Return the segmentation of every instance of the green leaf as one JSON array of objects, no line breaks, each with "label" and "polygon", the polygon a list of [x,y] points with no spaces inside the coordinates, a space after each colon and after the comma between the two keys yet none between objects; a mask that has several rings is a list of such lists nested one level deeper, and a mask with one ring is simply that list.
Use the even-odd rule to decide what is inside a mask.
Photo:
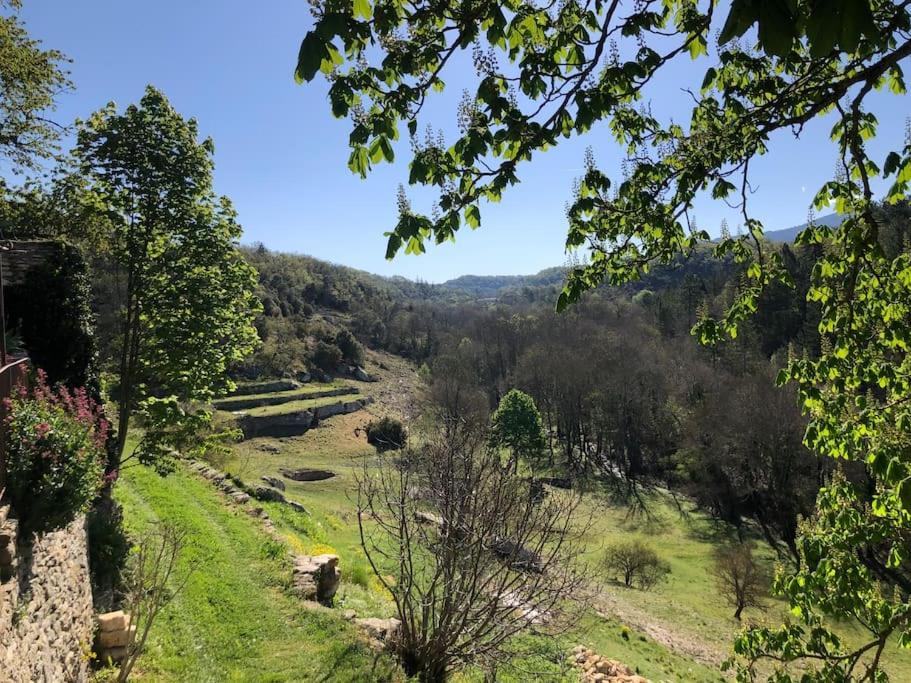
[{"label": "green leaf", "polygon": [[369,0],[353,0],[353,13],[356,18],[361,18],[365,20],[371,19],[373,15],[372,7]]},{"label": "green leaf", "polygon": [[465,209],[464,215],[467,224],[473,229],[480,227],[481,222],[479,209],[477,205],[468,205]]},{"label": "green leaf", "polygon": [[305,37],[302,42],[299,51],[297,66],[295,70],[295,80],[299,84],[305,81],[311,81],[319,69],[322,61],[327,55],[326,45],[322,38],[314,31],[310,31]]}]

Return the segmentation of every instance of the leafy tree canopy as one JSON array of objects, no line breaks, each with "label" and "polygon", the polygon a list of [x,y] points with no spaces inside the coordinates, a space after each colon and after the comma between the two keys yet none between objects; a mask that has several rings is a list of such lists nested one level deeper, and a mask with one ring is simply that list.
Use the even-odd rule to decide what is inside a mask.
[{"label": "leafy tree canopy", "polygon": [[61,52],[54,50],[44,50],[40,43],[29,36],[16,14],[21,4],[19,0],[0,0],[0,11],[7,10],[8,14],[0,15],[0,156],[9,161],[14,169],[33,168],[38,159],[52,156],[57,150],[56,144],[61,128],[46,116],[54,109],[56,95],[72,86],[62,66],[67,60]]},{"label": "leafy tree canopy", "polygon": [[[884,200],[890,204],[906,197],[911,176],[911,143],[900,144],[880,160],[869,157],[867,143],[878,130],[868,97],[873,90],[906,93],[903,62],[911,53],[909,3],[880,0],[733,0],[725,17],[712,0],[576,0],[547,4],[524,0],[415,0],[323,0],[314,4],[316,23],[301,44],[296,74],[299,81],[326,74],[333,114],[352,118],[350,169],[365,176],[376,163],[392,162],[403,122],[413,138],[409,183],[434,187],[440,196],[432,214],[416,213],[402,196],[399,221],[390,233],[387,254],[422,252],[426,240],[450,241],[463,223],[479,227],[481,201],[498,201],[537,154],[604,121],[629,158],[619,183],[598,167],[590,153],[569,210],[568,249],[588,248],[590,260],[572,268],[557,306],[562,309],[602,283],[623,284],[639,278],[652,267],[690,253],[709,236],[691,220],[694,198],[704,194],[739,208],[746,231],[741,237],[726,235],[713,246],[716,255],[733,258],[743,271],[733,302],[718,320],[703,312],[695,330],[706,343],[735,337],[770,282],[791,283],[778,252],[769,252],[749,208],[751,162],[769,151],[769,139],[780,130],[799,134],[810,120],[831,115],[831,136],[838,153],[837,173],[815,195],[815,208],[832,206],[847,219],[837,228],[811,225],[798,239],[803,245],[820,245],[807,296],[820,310],[821,353],[816,357],[793,358],[778,380],[795,382],[810,420],[805,443],[821,455],[862,463],[873,480],[867,488],[838,484],[820,493],[818,516],[802,530],[800,574],[777,584],[802,622],[777,629],[752,629],[738,641],[737,652],[747,658],[740,678],[753,678],[752,661],[768,656],[782,669],[777,680],[788,680],[787,662],[804,656],[822,662],[819,678],[842,681],[861,673],[882,681],[878,654],[893,633],[911,643],[911,601],[879,586],[900,584],[911,523],[911,355],[911,254],[885,254],[873,202],[877,176],[892,180]],[[459,136],[451,145],[438,137],[414,138],[423,107],[431,91],[444,89],[447,65],[463,50],[471,50],[477,77],[459,106]],[[644,104],[657,75],[673,60],[703,58],[701,87],[684,122],[662,121]],[[821,623],[823,613],[856,617],[870,634],[870,641],[853,651]],[[863,551],[843,554],[852,539],[866,539]],[[847,580],[830,583],[835,567]],[[709,60],[710,36],[719,35]],[[865,652],[876,656],[861,665]]]},{"label": "leafy tree canopy", "polygon": [[257,338],[252,319],[259,305],[253,294],[257,274],[244,260],[236,247],[241,231],[229,199],[215,196],[212,188],[213,144],[210,139],[199,141],[196,120],[182,118],[161,92],[150,86],[139,103],[120,113],[111,105],[95,113],[88,121],[80,123],[74,160],[86,182],[84,203],[99,207],[109,222],[106,240],[123,295],[120,309],[118,349],[118,452],[122,454],[131,413],[138,408],[145,415],[148,428],[137,455],[142,460],[166,464],[165,454],[187,442],[183,425],[201,422],[183,403],[208,401],[232,388],[225,370],[252,350]]},{"label": "leafy tree canopy", "polygon": [[541,416],[531,396],[517,389],[511,389],[501,400],[497,409],[492,416],[491,438],[497,445],[509,448],[515,461],[520,457],[533,458],[545,448],[545,436]]}]

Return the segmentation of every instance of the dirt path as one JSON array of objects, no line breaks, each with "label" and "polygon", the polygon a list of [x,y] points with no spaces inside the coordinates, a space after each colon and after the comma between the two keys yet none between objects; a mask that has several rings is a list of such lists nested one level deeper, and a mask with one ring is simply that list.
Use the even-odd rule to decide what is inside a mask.
[{"label": "dirt path", "polygon": [[729,654],[714,644],[706,642],[694,634],[683,631],[674,625],[665,623],[620,597],[609,587],[596,587],[591,590],[591,602],[596,613],[603,618],[617,620],[644,634],[656,642],[679,654],[695,659],[701,663],[711,667],[719,667]]}]

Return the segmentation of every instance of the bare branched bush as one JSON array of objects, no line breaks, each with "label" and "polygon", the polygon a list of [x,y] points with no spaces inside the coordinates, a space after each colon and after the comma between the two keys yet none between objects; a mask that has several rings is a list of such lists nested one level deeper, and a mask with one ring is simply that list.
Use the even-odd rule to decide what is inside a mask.
[{"label": "bare branched bush", "polygon": [[507,658],[506,647],[511,637],[527,629],[557,627],[575,611],[572,601],[582,586],[582,578],[576,570],[583,524],[574,518],[580,501],[578,495],[557,490],[543,500],[530,495],[529,483],[511,475],[502,467],[499,455],[488,450],[486,433],[467,429],[440,429],[436,440],[398,460],[385,459],[378,468],[365,469],[358,489],[358,516],[362,543],[374,572],[392,596],[402,626],[393,645],[406,673],[426,682],[444,681],[452,670],[470,662],[490,670]]},{"label": "bare branched bush", "polygon": [[603,563],[605,569],[615,577],[619,578],[626,587],[638,586],[641,590],[648,590],[665,579],[670,570],[669,565],[661,559],[655,551],[643,542],[638,540],[622,541],[609,546],[605,552]]},{"label": "bare branched bush", "polygon": [[152,626],[161,612],[186,585],[195,568],[195,564],[179,563],[180,557],[188,545],[187,533],[170,525],[163,525],[158,529],[142,536],[136,546],[130,560],[125,582],[127,607],[130,618],[130,630],[127,654],[121,664],[117,682],[122,683],[127,681],[136,662],[143,651]]},{"label": "bare branched bush", "polygon": [[735,609],[733,617],[739,621],[744,609],[750,607],[760,608],[764,607],[763,599],[767,593],[770,578],[754,557],[750,546],[745,544],[732,544],[720,548],[716,551],[714,573],[718,586],[725,600]]}]

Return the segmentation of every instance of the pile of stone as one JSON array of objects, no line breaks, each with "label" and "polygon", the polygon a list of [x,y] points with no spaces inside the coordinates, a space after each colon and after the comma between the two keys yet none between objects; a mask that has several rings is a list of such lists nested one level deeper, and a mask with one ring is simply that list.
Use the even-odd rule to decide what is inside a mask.
[{"label": "pile of stone", "polygon": [[98,615],[97,620],[98,629],[96,639],[96,648],[100,661],[118,663],[124,660],[128,653],[128,648],[135,638],[136,626],[130,624],[130,615],[121,610]]},{"label": "pile of stone", "polygon": [[651,683],[645,678],[638,675],[619,661],[600,656],[592,650],[582,645],[577,645],[572,651],[572,660],[575,666],[581,669],[583,682],[622,683]]},{"label": "pile of stone", "polygon": [[304,599],[318,602],[327,605],[331,604],[332,600],[338,589],[341,577],[341,571],[338,567],[339,557],[333,554],[326,554],[314,556],[301,555],[294,558],[292,579],[295,592]]},{"label": "pile of stone", "polygon": [[214,484],[234,501],[239,504],[246,503],[251,498],[248,494],[236,487],[230,477],[226,474],[217,470],[202,462],[195,461],[190,463],[189,467]]},{"label": "pile of stone", "polygon": [[7,504],[0,504],[0,584],[9,581],[16,574],[16,550],[18,521],[9,517],[11,507]]}]

